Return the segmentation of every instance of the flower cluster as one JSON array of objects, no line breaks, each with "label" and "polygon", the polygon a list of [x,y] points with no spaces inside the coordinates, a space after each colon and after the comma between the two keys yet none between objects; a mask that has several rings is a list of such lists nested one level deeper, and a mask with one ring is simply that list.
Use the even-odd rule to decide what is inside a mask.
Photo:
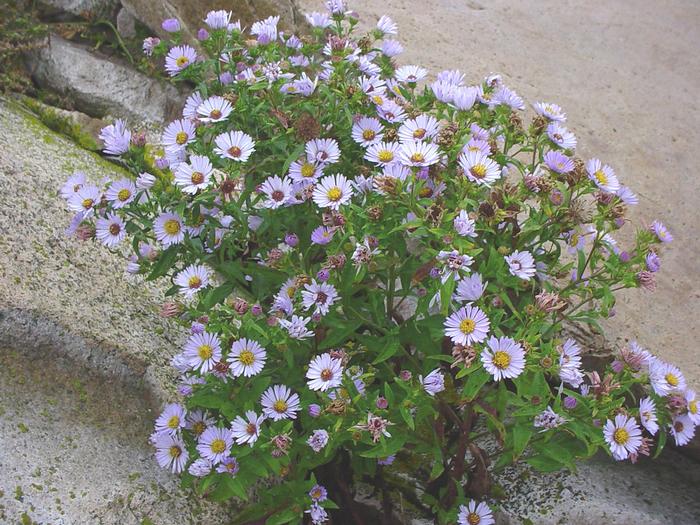
[{"label": "flower cluster", "polygon": [[67,233],[118,250],[131,243],[127,273],[172,280],[162,314],[182,322],[191,332],[171,362],[180,374],[181,402],[168,405],[157,420],[152,440],[159,463],[216,500],[246,499],[258,480],[275,481],[244,511],[248,521],[300,522],[306,513],[313,523],[324,523],[337,504],[349,506],[347,484],[367,476],[392,484],[386,472],[418,463],[416,509],[443,523],[493,523],[493,514],[483,499],[486,470],[463,460],[465,453],[482,454],[479,438],[487,428],[500,444],[497,466],[520,460],[545,471],[566,467],[604,447],[619,461],[662,449],[668,434],[680,445],[689,442],[700,419],[696,397],[677,368],[633,344],[599,369],[583,369],[585,349],[562,335],[566,323],[594,325],[614,311],[616,289],[654,289],[662,249],[673,237],[659,221],[641,229],[626,248],[613,237],[638,199],[604,161],[576,156],[577,140],[558,104],[538,102],[527,126],[524,100],[496,74],[471,84],[457,69],[429,77],[426,68],[394,62],[402,50],[393,21],[384,15],[370,33],[354,38],[357,16],[338,0],[327,1],[327,11],[307,14],[312,34],[300,36],[281,30],[278,16],[256,22],[246,33],[227,10],[207,13],[197,48],[181,43],[177,19],[163,22],[173,41],[145,40],[144,53],[164,59],[167,75],[195,86],[179,118],[166,126],[157,145],[147,144],[121,120],[103,130],[104,152],[128,168],[129,176],[95,185],[82,173],[73,174],[60,191],[75,214]]}]

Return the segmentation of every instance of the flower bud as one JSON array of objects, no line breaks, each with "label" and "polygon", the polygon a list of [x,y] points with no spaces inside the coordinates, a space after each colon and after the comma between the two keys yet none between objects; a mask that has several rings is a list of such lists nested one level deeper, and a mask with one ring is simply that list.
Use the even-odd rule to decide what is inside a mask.
[{"label": "flower bud", "polygon": [[320,416],[321,412],[321,407],[317,404],[310,404],[308,408],[309,415],[312,417],[316,418]]},{"label": "flower bud", "polygon": [[388,406],[388,402],[386,398],[380,396],[380,397],[377,398],[376,403],[376,407],[379,409],[386,409]]}]

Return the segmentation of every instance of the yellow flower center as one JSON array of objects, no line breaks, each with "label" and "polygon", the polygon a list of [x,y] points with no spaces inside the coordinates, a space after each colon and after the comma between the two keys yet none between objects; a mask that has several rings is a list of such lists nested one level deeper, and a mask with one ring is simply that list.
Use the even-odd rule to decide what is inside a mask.
[{"label": "yellow flower center", "polygon": [[673,374],[672,373],[668,373],[667,375],[666,373],[665,379],[669,385],[674,386],[672,387],[677,387],[679,383],[679,379]]},{"label": "yellow flower center", "polygon": [[193,172],[191,176],[191,182],[196,185],[202,184],[204,181],[204,174],[200,172]]},{"label": "yellow flower center", "polygon": [[476,164],[470,168],[470,173],[476,178],[481,179],[485,177],[487,172],[486,166],[483,164]]},{"label": "yellow flower center", "polygon": [[384,101],[383,97],[379,95],[376,95],[372,97],[373,102],[378,105],[383,105]]},{"label": "yellow flower center", "polygon": [[203,360],[207,360],[211,358],[213,354],[213,350],[211,346],[206,344],[205,344],[198,346],[197,352],[199,357]]},{"label": "yellow flower center", "polygon": [[618,444],[623,445],[628,442],[629,438],[629,432],[624,428],[619,428],[615,430],[613,436],[613,440]]},{"label": "yellow flower center", "polygon": [[188,287],[192,289],[196,289],[199,288],[202,284],[202,280],[197,276],[193,276],[189,278],[188,283]]},{"label": "yellow flower center", "polygon": [[272,408],[278,413],[285,413],[288,407],[287,402],[284,400],[280,399],[275,401]]},{"label": "yellow flower center", "polygon": [[177,458],[181,455],[182,451],[180,447],[175,445],[174,445],[169,448],[169,455],[173,458]]},{"label": "yellow flower center", "polygon": [[594,176],[598,182],[599,184],[604,185],[608,183],[608,178],[605,173],[601,170],[597,170],[594,174]]},{"label": "yellow flower center", "polygon": [[306,178],[313,177],[316,171],[314,165],[313,165],[309,163],[305,163],[301,168],[301,175]]},{"label": "yellow flower center", "polygon": [[425,198],[430,197],[433,193],[433,191],[431,187],[425,186],[426,187],[422,187],[419,191],[419,195],[421,198]]},{"label": "yellow flower center", "polygon": [[571,235],[569,242],[570,246],[575,246],[578,244],[580,236],[578,233],[575,233]]},{"label": "yellow flower center", "polygon": [[253,352],[247,349],[244,349],[239,355],[239,360],[243,365],[248,366],[252,365],[255,361],[255,357]]},{"label": "yellow flower center", "polygon": [[476,327],[476,324],[474,320],[470,319],[465,319],[460,322],[459,328],[461,332],[467,335],[473,333]]},{"label": "yellow flower center", "polygon": [[469,525],[477,525],[481,522],[481,518],[478,514],[471,512],[473,513],[469,513],[467,517],[467,521]]},{"label": "yellow flower center", "polygon": [[501,351],[495,351],[493,359],[493,364],[498,368],[502,370],[506,368],[510,365],[511,361],[511,356],[507,352]]},{"label": "yellow flower center", "polygon": [[426,130],[422,128],[419,128],[413,131],[413,137],[417,139],[421,139],[425,136],[427,131]]},{"label": "yellow flower center", "polygon": [[363,131],[362,136],[364,140],[373,140],[376,136],[375,130],[367,129]]},{"label": "yellow flower center", "polygon": [[180,68],[184,67],[185,66],[189,63],[189,59],[185,56],[181,56],[176,59],[176,65]]},{"label": "yellow flower center", "polygon": [[694,414],[694,415],[698,413],[697,400],[693,400],[688,403],[688,409],[689,413]]},{"label": "yellow flower center", "polygon": [[131,195],[130,189],[124,188],[118,192],[117,196],[118,200],[122,201],[123,202],[129,199]]},{"label": "yellow flower center", "polygon": [[411,161],[415,163],[423,162],[426,160],[425,159],[424,155],[418,152],[414,153],[413,153],[410,159]]},{"label": "yellow flower center", "polygon": [[200,435],[206,430],[206,426],[204,422],[202,421],[196,421],[192,426],[192,430],[196,435]]},{"label": "yellow flower center", "polygon": [[226,448],[226,444],[224,440],[219,438],[212,440],[210,447],[211,451],[216,454],[220,454],[224,452]]},{"label": "yellow flower center", "polygon": [[179,221],[172,219],[168,219],[164,224],[164,229],[166,233],[170,235],[174,235],[180,232],[181,227]]},{"label": "yellow flower center", "polygon": [[337,187],[333,187],[327,191],[327,196],[330,200],[335,202],[340,200],[342,193],[341,189]]},{"label": "yellow flower center", "polygon": [[177,144],[182,145],[186,143],[188,139],[188,136],[186,132],[182,131],[181,131],[176,134],[176,142]]},{"label": "yellow flower center", "polygon": [[180,419],[177,415],[173,415],[168,421],[167,425],[169,429],[174,429],[178,428],[180,423]]},{"label": "yellow flower center", "polygon": [[89,198],[82,200],[82,204],[83,208],[88,209],[90,209],[94,204],[94,200]]},{"label": "yellow flower center", "polygon": [[386,162],[384,163],[390,162],[394,159],[394,155],[392,151],[388,150],[380,150],[378,154],[378,159],[382,162]]}]

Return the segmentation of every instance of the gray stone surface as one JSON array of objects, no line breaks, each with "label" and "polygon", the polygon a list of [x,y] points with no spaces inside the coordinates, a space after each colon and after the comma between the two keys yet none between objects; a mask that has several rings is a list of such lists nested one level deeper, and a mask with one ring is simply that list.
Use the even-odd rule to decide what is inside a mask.
[{"label": "gray stone surface", "polygon": [[42,8],[45,15],[55,15],[60,18],[71,17],[76,17],[93,16],[105,18],[109,18],[118,4],[118,0],[39,0],[39,4]]},{"label": "gray stone surface", "polygon": [[41,86],[52,90],[68,98],[75,108],[91,116],[102,117],[109,115],[126,118],[134,122],[148,121],[158,123],[168,120],[181,108],[182,100],[177,90],[173,86],[149,77],[115,59],[102,56],[92,52],[83,46],[65,40],[55,35],[51,35],[44,46],[28,54],[27,61],[34,80]]},{"label": "gray stone surface", "polygon": [[116,19],[116,26],[119,33],[122,37],[127,38],[132,38],[136,36],[136,19],[129,11],[122,7],[117,14]]}]

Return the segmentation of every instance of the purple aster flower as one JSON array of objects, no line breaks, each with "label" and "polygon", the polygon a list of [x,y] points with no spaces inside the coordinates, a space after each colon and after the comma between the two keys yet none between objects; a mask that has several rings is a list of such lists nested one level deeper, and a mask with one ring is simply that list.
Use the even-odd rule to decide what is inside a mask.
[{"label": "purple aster flower", "polygon": [[402,45],[399,41],[391,39],[387,39],[382,42],[381,49],[382,53],[386,56],[390,58],[397,56],[402,53],[404,49]]},{"label": "purple aster flower", "polygon": [[109,188],[105,191],[105,198],[112,203],[112,207],[115,209],[121,208],[127,205],[134,200],[136,192],[136,186],[131,180],[123,178],[110,184]]},{"label": "purple aster flower", "polygon": [[501,170],[496,162],[495,162],[480,151],[468,151],[461,154],[458,160],[459,164],[463,171],[465,176],[470,180],[478,184],[489,185],[501,177]]},{"label": "purple aster flower", "polygon": [[479,273],[475,273],[458,281],[456,290],[453,296],[453,299],[460,302],[472,302],[478,300],[483,294],[487,286],[488,282],[484,283],[480,274]]},{"label": "purple aster flower", "polygon": [[226,120],[233,110],[232,103],[220,96],[212,96],[201,103],[196,109],[199,120],[203,122],[220,122]]},{"label": "purple aster flower", "polygon": [[574,388],[578,388],[583,382],[584,377],[581,368],[582,364],[580,355],[581,350],[577,343],[572,339],[567,339],[562,346],[558,348],[560,356],[559,361],[559,374],[562,381],[569,384]]},{"label": "purple aster flower", "polygon": [[327,491],[325,487],[321,485],[317,484],[308,492],[310,498],[315,502],[321,502],[327,500]]},{"label": "purple aster flower", "polygon": [[566,115],[563,111],[561,107],[555,104],[542,102],[538,102],[533,105],[536,113],[546,118],[551,121],[564,122],[566,119]]},{"label": "purple aster flower", "polygon": [[336,211],[343,205],[349,203],[352,197],[353,193],[352,185],[346,177],[340,174],[323,177],[316,185],[313,191],[313,201],[321,208],[329,208]]},{"label": "purple aster flower", "polygon": [[412,141],[403,142],[399,151],[399,161],[404,165],[410,167],[426,167],[437,163],[440,159],[440,154],[438,145],[421,141]]},{"label": "purple aster flower", "polygon": [[486,503],[482,502],[477,503],[476,501],[470,500],[467,505],[460,505],[457,520],[458,525],[494,525],[495,521],[491,510]]},{"label": "purple aster flower", "polygon": [[148,37],[144,39],[142,46],[143,53],[147,56],[152,56],[154,48],[160,43],[160,39],[156,37]]},{"label": "purple aster flower", "polygon": [[465,210],[461,210],[459,214],[455,218],[453,222],[454,227],[456,232],[461,236],[465,236],[475,238],[477,235],[475,230],[476,224],[474,220],[469,217]]},{"label": "purple aster flower", "polygon": [[425,378],[419,375],[419,380],[424,388],[425,392],[431,396],[443,391],[445,389],[444,382],[444,376],[439,369],[435,369],[428,374]]},{"label": "purple aster flower", "polygon": [[239,469],[239,464],[235,457],[229,457],[222,459],[215,472],[228,474],[233,477],[238,473]]},{"label": "purple aster flower", "polygon": [[647,269],[651,272],[658,272],[661,265],[661,261],[659,256],[654,252],[649,252],[646,256],[645,261]]},{"label": "purple aster flower", "polygon": [[249,444],[252,447],[259,437],[261,426],[266,417],[262,415],[258,416],[255,412],[250,410],[245,413],[246,419],[238,415],[231,424],[231,429],[237,445]]},{"label": "purple aster flower", "polygon": [[156,459],[159,465],[163,468],[169,469],[176,474],[183,472],[189,458],[189,455],[183,441],[178,437],[166,434],[159,434],[155,436],[154,443],[156,450]]},{"label": "purple aster flower", "polygon": [[573,410],[577,405],[577,401],[575,397],[570,396],[566,396],[563,401],[563,403],[564,407],[568,410]]},{"label": "purple aster flower", "polygon": [[195,125],[189,120],[185,119],[181,119],[172,122],[166,127],[162,135],[162,142],[166,149],[166,155],[168,149],[173,152],[183,150],[185,146],[195,140]]},{"label": "purple aster flower", "polygon": [[636,454],[642,444],[641,430],[635,419],[622,414],[617,414],[613,420],[607,420],[603,430],[604,437],[610,448],[612,455],[618,461],[627,459],[630,454]]},{"label": "purple aster flower", "polygon": [[525,280],[528,280],[534,276],[536,272],[534,259],[531,253],[527,251],[514,251],[511,255],[505,256],[505,260],[509,267],[510,274]]},{"label": "purple aster flower", "polygon": [[155,425],[155,432],[159,434],[167,434],[173,436],[178,435],[181,428],[184,428],[186,424],[186,410],[182,405],[175,403],[166,406],[164,410],[156,420]]},{"label": "purple aster flower", "polygon": [[239,162],[246,162],[250,156],[255,150],[255,143],[249,135],[241,131],[231,131],[217,136],[215,139],[216,147],[213,151],[221,157]]},{"label": "purple aster flower", "polygon": [[174,18],[169,18],[171,19],[166,19],[162,21],[161,28],[167,32],[175,32],[180,31],[181,27],[180,23],[179,23],[178,19]]},{"label": "purple aster flower", "polygon": [[325,28],[329,27],[333,23],[328,13],[311,12],[304,15],[308,23],[313,27],[321,28]]},{"label": "purple aster flower", "polygon": [[286,233],[285,236],[284,241],[288,246],[293,248],[297,246],[299,242],[299,238],[295,233],[291,232],[290,233]]},{"label": "purple aster flower", "polygon": [[101,129],[99,139],[103,141],[104,145],[103,152],[109,155],[118,156],[128,151],[129,149],[131,138],[131,131],[127,128],[124,120],[118,119],[113,124]]},{"label": "purple aster flower", "polygon": [[312,417],[316,418],[320,416],[321,412],[321,407],[317,404],[310,404],[308,408],[309,415]]},{"label": "purple aster flower", "polygon": [[305,290],[301,292],[303,303],[305,309],[315,308],[314,313],[325,315],[329,312],[330,308],[339,298],[337,291],[333,285],[326,283],[318,283],[312,280],[312,283],[304,286]]},{"label": "purple aster flower", "polygon": [[550,140],[556,145],[563,149],[575,149],[577,142],[575,135],[562,126],[558,122],[554,121],[547,126],[547,134]]},{"label": "purple aster flower", "polygon": [[302,340],[313,336],[316,334],[307,328],[308,323],[312,320],[308,317],[304,318],[296,315],[292,315],[291,320],[281,319],[278,321],[280,326],[287,330],[288,333],[291,338]]},{"label": "purple aster flower", "polygon": [[640,202],[638,198],[627,186],[620,186],[616,193],[617,197],[626,205],[636,205]]},{"label": "purple aster flower", "polygon": [[153,228],[157,240],[162,243],[164,247],[179,243],[184,240],[184,225],[182,220],[177,214],[169,212],[163,212],[154,222]]},{"label": "purple aster flower", "polygon": [[318,163],[325,165],[336,163],[340,158],[340,149],[338,143],[335,139],[322,139],[314,139],[306,143],[305,149],[308,161]]},{"label": "purple aster flower", "polygon": [[277,25],[280,19],[280,16],[271,16],[264,20],[255,22],[251,27],[250,33],[257,37],[257,41],[262,44],[267,44],[276,40],[278,36],[278,30]]},{"label": "purple aster flower", "polygon": [[197,53],[193,47],[186,45],[178,46],[172,48],[168,53],[165,60],[165,68],[170,76],[175,76],[180,72],[195,62],[197,58]]},{"label": "purple aster flower", "polygon": [[197,38],[199,41],[203,41],[209,38],[209,32],[204,28],[200,28],[197,33]]},{"label": "purple aster flower", "polygon": [[309,368],[306,374],[309,389],[316,391],[324,391],[338,386],[342,384],[343,369],[341,359],[336,359],[331,357],[330,353],[325,353],[315,357],[309,364]]},{"label": "purple aster flower", "polygon": [[489,320],[485,313],[479,308],[471,305],[468,305],[459,309],[445,320],[445,333],[454,343],[466,346],[476,342],[482,342],[487,336],[490,326]]},{"label": "purple aster flower", "polygon": [[549,169],[560,174],[570,173],[574,168],[574,163],[572,159],[558,150],[551,150],[545,154],[544,159],[545,163]]},{"label": "purple aster flower", "polygon": [[197,292],[209,285],[211,270],[202,265],[190,265],[182,271],[177,274],[174,279],[174,284],[178,286],[180,293],[184,295],[187,298],[193,298]]},{"label": "purple aster flower", "polygon": [[395,461],[395,457],[394,455],[390,455],[385,458],[380,458],[377,460],[377,464],[383,466],[387,466],[391,465]]},{"label": "purple aster flower", "polygon": [[670,429],[671,433],[673,436],[677,446],[683,446],[689,443],[695,435],[695,425],[688,414],[680,415],[674,416],[672,422]]},{"label": "purple aster flower", "polygon": [[198,443],[196,448],[202,458],[208,459],[215,465],[221,462],[229,456],[233,442],[233,435],[231,430],[224,428],[212,427],[206,429],[199,438]]},{"label": "purple aster flower", "polygon": [[284,385],[273,385],[264,392],[261,397],[261,401],[264,415],[275,421],[282,419],[296,419],[297,412],[300,410],[300,405],[299,396]]},{"label": "purple aster flower", "polygon": [[227,29],[229,25],[232,14],[230,11],[222,10],[212,10],[207,13],[204,21],[206,25],[215,30],[218,29]]},{"label": "purple aster flower", "polygon": [[255,375],[261,372],[264,367],[267,358],[266,351],[259,343],[253,340],[245,338],[241,338],[234,342],[227,357],[227,361],[230,365],[231,369],[231,374],[235,377],[243,376],[248,377]]},{"label": "purple aster flower", "polygon": [[213,369],[214,365],[221,360],[221,347],[218,335],[205,332],[204,333],[191,335],[184,347],[183,354],[191,370],[198,370],[203,374]]},{"label": "purple aster flower", "polygon": [[[326,510],[315,502],[305,513],[309,514],[313,525],[320,525],[328,521],[328,514]],[[335,0],[333,1],[339,1]]]},{"label": "purple aster flower", "polygon": [[126,237],[126,226],[123,220],[116,214],[110,213],[106,218],[100,218],[96,221],[95,232],[95,236],[101,243],[109,248],[114,248]]},{"label": "purple aster flower", "polygon": [[651,397],[646,397],[640,400],[639,411],[639,418],[642,425],[651,435],[655,435],[658,431],[659,427],[657,420],[656,409],[655,403]]},{"label": "purple aster flower", "polygon": [[495,381],[499,381],[506,378],[512,379],[519,376],[523,372],[525,365],[525,352],[521,345],[511,338],[507,337],[496,338],[492,336],[487,342],[487,348],[482,349],[481,359],[484,369],[492,375]]},{"label": "purple aster flower", "polygon": [[203,458],[199,458],[192,463],[187,471],[193,476],[198,477],[204,477],[208,475],[211,471],[213,466],[209,460]]},{"label": "purple aster flower", "polygon": [[595,183],[600,189],[607,193],[615,194],[620,188],[620,184],[612,168],[607,165],[603,165],[599,159],[594,158],[589,160],[586,164],[586,171],[587,169],[589,179]]},{"label": "purple aster flower", "polygon": [[323,429],[314,430],[312,434],[307,441],[308,445],[317,453],[321,451],[327,444],[329,440],[329,435],[327,431]]},{"label": "purple aster flower", "polygon": [[666,227],[659,221],[655,219],[650,226],[650,231],[656,235],[659,241],[663,243],[668,243],[672,241],[673,237]]},{"label": "purple aster flower", "polygon": [[[558,427],[568,421],[565,418],[558,414],[548,405],[545,410],[534,418],[533,426],[536,428],[542,428],[541,432]],[[574,398],[566,398],[569,399],[573,399],[575,407],[576,401]]]}]

